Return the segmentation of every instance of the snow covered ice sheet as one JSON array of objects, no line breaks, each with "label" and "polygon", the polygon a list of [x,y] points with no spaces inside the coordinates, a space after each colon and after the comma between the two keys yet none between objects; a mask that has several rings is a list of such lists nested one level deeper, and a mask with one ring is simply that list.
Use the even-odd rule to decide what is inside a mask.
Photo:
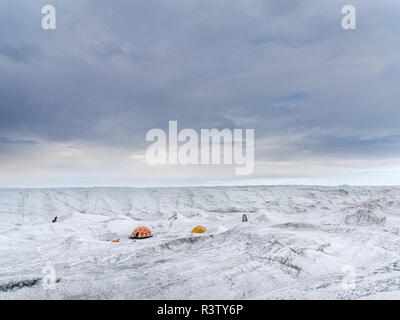
[{"label": "snow covered ice sheet", "polygon": [[[0,189],[0,299],[378,299],[399,299],[400,275],[400,187],[360,187],[274,186],[268,187],[123,188],[8,189]],[[54,289],[44,289],[42,283],[44,275],[42,268],[47,265],[54,267],[57,281]],[[141,225],[149,226],[155,236],[145,240],[132,240],[128,238],[133,229]],[[201,235],[189,233],[197,225],[204,225],[208,231]],[[242,214],[247,214],[248,222],[242,222]],[[59,220],[52,224],[55,215]]]}]

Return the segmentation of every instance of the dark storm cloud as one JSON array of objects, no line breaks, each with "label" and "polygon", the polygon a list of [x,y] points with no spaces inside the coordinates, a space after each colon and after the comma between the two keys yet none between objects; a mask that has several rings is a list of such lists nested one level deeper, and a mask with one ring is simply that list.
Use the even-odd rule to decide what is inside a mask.
[{"label": "dark storm cloud", "polygon": [[15,46],[9,45],[5,43],[2,43],[0,47],[0,55],[15,61],[16,62],[24,62],[29,63],[33,61],[33,57],[32,57],[36,50],[36,48],[32,46]]},{"label": "dark storm cloud", "polygon": [[366,158],[387,157],[400,155],[400,135],[377,137],[347,136],[343,137],[331,136],[309,136],[296,146],[303,150],[311,151],[315,154],[328,156],[337,154],[345,156],[357,154],[361,157]]},{"label": "dark storm cloud", "polygon": [[295,93],[287,95],[288,96],[279,97],[281,98],[276,99],[276,101],[281,102],[292,101],[301,100],[305,99],[308,95],[308,93],[306,92],[295,92]]},{"label": "dark storm cloud", "polygon": [[0,144],[26,144],[30,145],[34,144],[38,144],[38,142],[34,140],[12,140],[4,137],[0,137]]},{"label": "dark storm cloud", "polygon": [[[24,137],[26,141],[61,141],[85,140],[98,145],[119,145],[133,150],[144,148],[146,130],[155,127],[167,128],[168,120],[178,120],[180,127],[206,128],[240,127],[243,122],[246,127],[256,128],[256,138],[284,135],[303,135],[303,140],[287,147],[295,153],[305,148],[313,154],[321,153],[375,155],[377,150],[384,156],[390,155],[398,145],[400,111],[398,90],[399,66],[397,35],[392,31],[400,28],[398,17],[400,6],[397,1],[389,1],[381,8],[378,1],[352,1],[358,9],[358,30],[345,32],[340,26],[340,9],[347,1],[154,1],[108,1],[88,0],[75,2],[58,0],[53,3],[57,9],[57,31],[44,31],[40,28],[41,6],[53,1],[2,1],[0,5],[0,137]],[[367,135],[386,138],[368,140]]]}]

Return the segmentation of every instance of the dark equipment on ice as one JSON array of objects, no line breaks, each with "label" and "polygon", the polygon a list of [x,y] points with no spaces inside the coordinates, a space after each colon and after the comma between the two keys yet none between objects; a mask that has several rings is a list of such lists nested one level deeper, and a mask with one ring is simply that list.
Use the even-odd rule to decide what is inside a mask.
[{"label": "dark equipment on ice", "polygon": [[246,214],[243,214],[242,218],[242,222],[247,222],[248,220]]},{"label": "dark equipment on ice", "polygon": [[54,224],[56,222],[58,217],[56,216],[52,221]]}]

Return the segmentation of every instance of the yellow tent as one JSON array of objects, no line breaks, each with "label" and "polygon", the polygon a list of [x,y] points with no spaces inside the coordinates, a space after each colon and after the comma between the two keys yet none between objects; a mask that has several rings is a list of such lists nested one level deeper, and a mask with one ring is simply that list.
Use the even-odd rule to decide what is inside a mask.
[{"label": "yellow tent", "polygon": [[208,230],[204,227],[199,225],[200,226],[196,226],[192,231],[192,233],[203,233],[207,231]]}]

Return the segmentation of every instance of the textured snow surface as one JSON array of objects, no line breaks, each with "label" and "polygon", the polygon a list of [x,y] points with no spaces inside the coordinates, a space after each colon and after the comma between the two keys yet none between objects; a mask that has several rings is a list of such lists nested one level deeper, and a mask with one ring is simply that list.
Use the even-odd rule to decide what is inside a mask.
[{"label": "textured snow surface", "polygon": [[[218,187],[138,189],[134,188],[11,189],[0,189],[0,299],[351,299],[400,298],[400,187],[334,187],[278,186],[273,187]],[[42,285],[42,268],[47,265],[55,267],[57,280],[55,290],[45,290]],[[150,226],[155,237],[144,240],[132,240],[128,238],[133,229],[141,225]],[[199,223],[207,228],[207,233],[195,236],[189,232]],[[242,214],[246,214],[249,221],[242,223]],[[50,221],[58,215],[56,224]],[[355,273],[352,279],[349,265]]]}]

